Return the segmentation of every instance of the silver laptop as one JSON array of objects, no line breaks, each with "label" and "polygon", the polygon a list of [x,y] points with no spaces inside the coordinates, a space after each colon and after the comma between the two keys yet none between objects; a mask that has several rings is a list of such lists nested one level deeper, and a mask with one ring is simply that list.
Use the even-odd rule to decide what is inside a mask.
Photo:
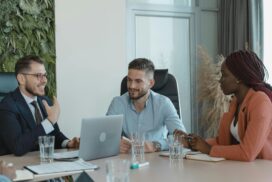
[{"label": "silver laptop", "polygon": [[123,120],[123,115],[110,115],[108,116],[99,117],[91,118],[86,118],[82,119],[81,130],[80,142],[79,153],[79,157],[87,161],[90,160],[106,157],[117,155],[119,154],[119,148],[121,137],[122,128]]}]

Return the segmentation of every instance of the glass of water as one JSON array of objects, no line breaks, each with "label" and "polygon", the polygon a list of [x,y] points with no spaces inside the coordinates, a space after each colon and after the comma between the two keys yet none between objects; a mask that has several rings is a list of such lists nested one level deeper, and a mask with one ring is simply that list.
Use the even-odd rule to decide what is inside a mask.
[{"label": "glass of water", "polygon": [[129,172],[130,162],[128,160],[114,159],[112,160],[110,160],[106,161],[106,171],[107,177],[106,175],[107,181],[108,182],[129,182]]},{"label": "glass of water", "polygon": [[182,155],[182,146],[180,137],[181,137],[183,136],[176,137],[172,135],[169,135],[167,139],[168,140],[169,150],[169,159],[172,161],[177,161],[181,160],[183,156]]},{"label": "glass of water", "polygon": [[145,162],[144,144],[145,142],[145,133],[141,132],[131,133],[131,151],[132,159],[132,163],[141,163]]},{"label": "glass of water", "polygon": [[55,136],[39,136],[38,141],[39,139],[40,156],[40,162],[43,163],[53,162],[54,147],[55,141]]}]

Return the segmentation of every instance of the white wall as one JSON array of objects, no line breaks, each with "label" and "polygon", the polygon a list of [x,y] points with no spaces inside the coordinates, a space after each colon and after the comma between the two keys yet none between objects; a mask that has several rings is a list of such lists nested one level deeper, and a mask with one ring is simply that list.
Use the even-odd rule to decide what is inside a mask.
[{"label": "white wall", "polygon": [[55,4],[56,32],[56,49],[57,59],[56,63],[57,81],[57,93],[61,108],[61,114],[59,122],[60,128],[68,137],[79,136],[80,128],[81,118],[105,115],[111,100],[114,96],[119,95],[120,85],[121,80],[127,72],[127,64],[125,58],[126,47],[125,32],[125,0],[116,0],[112,1],[102,0],[57,0]]}]

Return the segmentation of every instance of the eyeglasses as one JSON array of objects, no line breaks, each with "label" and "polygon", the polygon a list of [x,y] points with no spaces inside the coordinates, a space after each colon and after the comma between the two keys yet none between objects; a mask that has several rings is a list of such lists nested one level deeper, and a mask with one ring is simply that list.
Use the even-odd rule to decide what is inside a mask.
[{"label": "eyeglasses", "polygon": [[47,73],[44,74],[40,73],[33,74],[27,73],[20,73],[24,75],[29,75],[34,76],[39,80],[43,80],[45,77],[47,80]]}]

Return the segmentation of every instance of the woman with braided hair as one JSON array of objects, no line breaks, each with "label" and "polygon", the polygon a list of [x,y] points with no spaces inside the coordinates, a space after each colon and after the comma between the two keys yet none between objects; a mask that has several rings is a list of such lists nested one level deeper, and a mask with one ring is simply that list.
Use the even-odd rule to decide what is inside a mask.
[{"label": "woman with braided hair", "polygon": [[[218,136],[215,138],[205,140],[198,136],[193,134],[185,136],[188,140],[182,140],[183,144],[194,150],[199,150],[200,152],[208,154],[214,157],[223,157],[230,160],[251,161],[257,159],[255,158],[272,160],[272,88],[269,84],[265,82],[265,77],[267,72],[263,63],[257,56],[256,54],[250,51],[238,51],[230,54],[222,64],[221,67],[221,71],[222,75],[220,81],[221,88],[225,95],[229,95],[233,94],[234,96],[230,104],[229,111],[225,113],[221,119]],[[179,131],[175,131],[175,135],[184,134]]]}]

